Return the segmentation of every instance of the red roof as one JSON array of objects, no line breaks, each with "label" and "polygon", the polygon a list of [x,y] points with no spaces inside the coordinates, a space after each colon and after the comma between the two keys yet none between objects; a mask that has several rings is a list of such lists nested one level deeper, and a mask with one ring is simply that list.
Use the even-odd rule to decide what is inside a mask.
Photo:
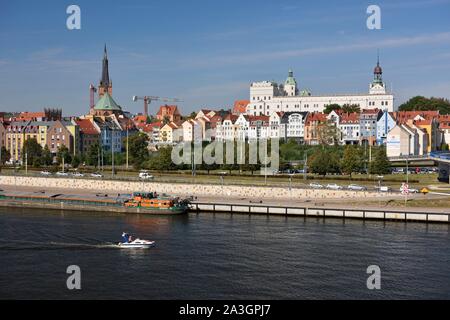
[{"label": "red roof", "polygon": [[162,123],[160,122],[153,122],[155,123],[145,124],[142,128],[143,131],[148,133],[153,131],[155,127],[156,128],[160,129],[158,128],[160,128]]},{"label": "red roof", "polygon": [[144,115],[138,115],[134,117],[133,120],[135,123],[137,125],[141,123],[146,123],[148,117]]},{"label": "red roof", "polygon": [[364,109],[360,112],[362,113],[367,114],[376,114],[380,112],[380,109],[374,108],[376,109]]},{"label": "red roof", "polygon": [[340,124],[352,124],[359,123],[359,119],[360,119],[359,113],[353,112],[355,113],[343,113],[341,116]]},{"label": "red roof", "polygon": [[45,112],[21,112],[19,115],[18,119],[21,120],[34,120],[38,118],[45,118]]},{"label": "red roof", "polygon": [[394,119],[399,123],[405,123],[409,120],[413,120],[415,117],[419,116],[423,118],[428,120],[440,117],[439,115],[439,111],[400,111],[398,112],[394,112],[393,115]]},{"label": "red roof", "polygon": [[306,120],[305,125],[310,125],[312,121],[323,122],[323,123],[327,122],[327,115],[323,113],[319,112],[312,112],[314,113],[309,113]]},{"label": "red roof", "polygon": [[79,127],[80,132],[84,134],[90,135],[94,135],[99,134],[99,133],[92,122],[90,120],[86,119],[78,119],[80,120],[75,120],[76,123]]},{"label": "red roof", "polygon": [[234,106],[232,112],[235,114],[239,114],[246,113],[246,109],[248,105],[251,102],[248,100],[237,100],[236,102],[235,100]]},{"label": "red roof", "polygon": [[222,120],[230,120],[234,123],[238,118],[238,116],[237,115],[229,114]]}]

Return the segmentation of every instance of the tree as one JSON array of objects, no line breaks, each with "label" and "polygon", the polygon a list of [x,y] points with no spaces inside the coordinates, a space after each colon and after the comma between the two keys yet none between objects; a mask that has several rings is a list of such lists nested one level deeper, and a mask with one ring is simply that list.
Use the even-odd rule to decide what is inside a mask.
[{"label": "tree", "polygon": [[140,168],[144,162],[148,160],[149,158],[148,143],[149,139],[147,135],[143,133],[138,133],[128,138],[129,150],[129,159],[131,164],[136,168]]},{"label": "tree", "polygon": [[10,152],[5,148],[7,147],[3,146],[1,148],[1,158],[0,160],[2,165],[3,165],[8,161],[10,160],[11,156]]},{"label": "tree", "polygon": [[336,173],[340,172],[339,156],[338,156],[337,152],[328,151],[324,149],[318,149],[313,155],[310,164],[310,168],[313,173],[317,173],[321,175],[325,175],[328,173]]},{"label": "tree", "polygon": [[146,162],[145,166],[149,169],[160,171],[166,171],[177,168],[176,167],[176,166],[172,161],[171,157],[172,147],[168,146],[166,147],[162,147]]},{"label": "tree", "polygon": [[[23,157],[25,157],[26,156],[28,164],[37,165],[35,166],[40,166],[41,163],[40,160],[42,153],[42,148],[35,138],[31,138],[26,140],[23,145],[22,152]],[[25,158],[23,158],[23,162],[25,162]]]},{"label": "tree", "polygon": [[390,173],[391,165],[387,156],[385,147],[381,147],[375,152],[375,156],[373,161],[370,164],[370,173],[375,174],[385,174]]},{"label": "tree", "polygon": [[70,152],[66,145],[60,145],[62,146],[58,147],[56,156],[58,164],[62,164],[62,160],[64,159],[64,163],[66,164],[71,163],[72,159],[71,153]]},{"label": "tree", "polygon": [[339,131],[337,127],[334,123],[330,123],[328,122],[326,123],[321,125],[317,127],[318,133],[319,144],[324,145],[337,145],[339,138]]},{"label": "tree", "polygon": [[97,167],[98,166],[100,151],[101,146],[100,145],[98,141],[97,141],[90,145],[90,146],[86,156],[86,160],[88,165],[92,165],[95,167]]},{"label": "tree", "polygon": [[328,104],[330,105],[326,105],[324,109],[323,113],[328,114],[335,110],[340,110],[342,107],[338,104]]},{"label": "tree", "polygon": [[353,172],[357,172],[361,170],[363,168],[364,162],[362,155],[359,149],[355,146],[350,146],[350,145],[345,147],[344,153],[343,157],[341,161],[341,168],[343,172],[350,175],[350,178]]},{"label": "tree", "polygon": [[78,168],[81,162],[80,156],[79,155],[75,155],[72,159],[71,164],[73,168]]},{"label": "tree", "polygon": [[428,98],[421,96],[416,96],[399,106],[398,111],[426,111],[431,110],[438,111],[442,114],[450,114],[450,102],[448,99],[432,97]]},{"label": "tree", "polygon": [[346,113],[360,113],[360,106],[356,104],[344,104],[342,107],[342,111]]},{"label": "tree", "polygon": [[46,144],[43,149],[41,157],[42,161],[41,161],[43,165],[48,166],[52,165],[53,161],[53,157],[50,151],[48,146]]}]

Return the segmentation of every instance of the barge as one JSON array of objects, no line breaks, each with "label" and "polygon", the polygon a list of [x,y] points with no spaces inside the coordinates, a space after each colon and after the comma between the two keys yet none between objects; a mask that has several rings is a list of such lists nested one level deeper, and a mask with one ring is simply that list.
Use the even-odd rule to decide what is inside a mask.
[{"label": "barge", "polygon": [[160,195],[155,192],[136,192],[132,194],[118,194],[114,195],[103,193],[98,193],[91,195],[68,194],[58,193],[48,193],[44,191],[39,191],[35,192],[0,192],[0,206],[5,207],[28,208],[35,209],[39,208],[46,209],[110,212],[167,215],[182,214],[187,212],[190,202],[188,198],[183,199],[164,194]]}]

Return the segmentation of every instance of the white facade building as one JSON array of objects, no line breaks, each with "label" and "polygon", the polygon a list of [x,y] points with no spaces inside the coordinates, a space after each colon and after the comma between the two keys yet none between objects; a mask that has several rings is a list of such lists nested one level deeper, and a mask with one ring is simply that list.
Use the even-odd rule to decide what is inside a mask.
[{"label": "white facade building", "polygon": [[298,91],[297,82],[291,69],[284,85],[269,81],[253,82],[250,88],[250,102],[247,108],[247,115],[270,115],[274,112],[323,112],[327,105],[334,104],[345,105],[343,104],[357,105],[362,109],[373,109],[377,108],[383,110],[394,111],[394,99],[393,95],[387,92],[385,83],[382,80],[382,70],[378,61],[374,71],[374,80],[369,84],[369,93],[359,94],[325,95],[320,95],[314,96],[307,90]]}]

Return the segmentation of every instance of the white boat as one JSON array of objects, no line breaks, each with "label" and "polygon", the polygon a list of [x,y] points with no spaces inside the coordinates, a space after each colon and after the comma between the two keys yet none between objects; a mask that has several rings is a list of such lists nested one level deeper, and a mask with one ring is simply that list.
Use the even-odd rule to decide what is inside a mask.
[{"label": "white boat", "polygon": [[130,242],[122,242],[118,243],[118,246],[121,248],[149,248],[154,245],[155,241],[151,241],[138,239],[136,239]]}]

